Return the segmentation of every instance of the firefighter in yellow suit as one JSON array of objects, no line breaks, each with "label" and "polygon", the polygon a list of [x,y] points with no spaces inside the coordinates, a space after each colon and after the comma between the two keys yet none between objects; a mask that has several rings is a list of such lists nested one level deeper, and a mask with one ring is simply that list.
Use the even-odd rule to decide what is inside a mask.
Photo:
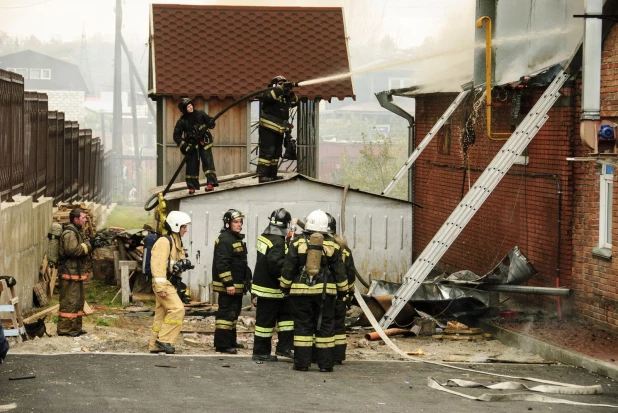
[{"label": "firefighter in yellow suit", "polygon": [[164,352],[168,354],[175,354],[175,344],[181,329],[185,312],[184,305],[179,297],[176,289],[168,279],[174,274],[178,277],[184,269],[192,268],[190,262],[184,257],[186,256],[181,239],[187,231],[187,225],[192,221],[187,213],[172,210],[168,215],[165,222],[165,227],[169,234],[161,237],[156,241],[152,249],[151,263],[152,279],[152,286],[156,299],[154,322],[149,343],[149,351],[153,353]]}]

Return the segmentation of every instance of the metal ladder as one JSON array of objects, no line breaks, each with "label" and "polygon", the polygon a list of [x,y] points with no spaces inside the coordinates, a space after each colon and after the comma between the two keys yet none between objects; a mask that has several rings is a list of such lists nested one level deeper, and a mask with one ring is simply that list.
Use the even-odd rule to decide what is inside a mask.
[{"label": "metal ladder", "polygon": [[496,187],[548,118],[547,113],[551,108],[560,95],[559,91],[568,78],[568,74],[561,70],[544,93],[507,141],[456,208],[449,217],[404,276],[403,283],[393,298],[391,307],[384,315],[380,322],[381,328],[387,328],[417,289],[465,227],[491,193]]},{"label": "metal ladder", "polygon": [[381,194],[382,195],[387,195],[392,190],[399,180],[403,177],[405,173],[412,165],[421,153],[434,137],[447,120],[448,120],[457,107],[458,107],[470,90],[464,90],[459,94],[455,100],[447,109],[441,117],[415,149],[402,167],[393,178]]}]

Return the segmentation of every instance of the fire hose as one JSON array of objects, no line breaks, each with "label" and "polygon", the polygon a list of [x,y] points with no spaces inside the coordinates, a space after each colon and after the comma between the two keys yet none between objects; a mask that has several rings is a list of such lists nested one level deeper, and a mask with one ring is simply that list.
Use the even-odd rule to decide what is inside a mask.
[{"label": "fire hose", "polygon": [[[211,119],[215,121],[227,111],[236,105],[248,99],[274,89],[275,87],[264,88],[246,95],[233,102],[224,108]],[[170,188],[185,164],[187,160],[187,155],[186,153],[171,179],[165,188],[161,193],[162,196],[169,192]],[[153,194],[148,199],[144,205],[144,209],[147,211],[154,209],[158,204],[158,195]],[[289,83],[288,87],[298,87],[298,82],[287,82]],[[254,173],[249,173],[248,177]],[[220,180],[220,182],[224,182],[224,180]],[[152,201],[156,201],[153,204]]]}]

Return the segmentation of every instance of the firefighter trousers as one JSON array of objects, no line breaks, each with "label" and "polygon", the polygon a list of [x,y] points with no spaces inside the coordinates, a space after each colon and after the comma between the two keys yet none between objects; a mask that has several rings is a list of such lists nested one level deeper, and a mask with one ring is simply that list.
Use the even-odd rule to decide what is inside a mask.
[{"label": "firefighter trousers", "polygon": [[232,348],[237,345],[236,329],[237,321],[241,311],[242,305],[242,295],[229,295],[225,293],[219,293],[218,300],[219,307],[215,317],[215,324],[214,345],[216,349],[223,349]]},{"label": "firefighter trousers", "polygon": [[[332,369],[334,364],[333,353],[333,349],[335,344],[334,331],[334,305],[335,297],[327,296],[323,301],[321,295],[295,295],[290,297],[292,303],[294,318],[294,364],[296,368],[307,368],[311,365],[312,359],[313,346],[315,345],[315,355],[320,369]],[[319,330],[317,326],[322,304],[322,317]]]},{"label": "firefighter trousers", "polygon": [[212,153],[212,143],[209,144],[204,146],[198,145],[197,149],[189,151],[186,156],[186,179],[187,188],[198,190],[200,189],[199,176],[199,166],[201,161],[204,174],[206,178],[206,185],[218,186],[218,182],[215,169],[214,159]]},{"label": "firefighter trousers", "polygon": [[346,356],[346,351],[347,345],[345,325],[345,318],[347,309],[346,304],[343,300],[338,299],[335,301],[334,314],[334,333],[335,345],[333,351],[333,357],[335,362],[341,362],[345,360]]},{"label": "firefighter trousers", "polygon": [[78,335],[82,329],[82,323],[83,309],[85,300],[84,291],[84,284],[83,280],[60,279],[59,315],[57,329],[58,335]]},{"label": "firefighter trousers", "polygon": [[282,147],[284,135],[260,125],[259,128],[258,161],[256,173],[257,173],[258,177],[266,177],[275,178],[277,175],[279,159],[281,158],[283,150]]},{"label": "firefighter trousers", "polygon": [[165,286],[166,297],[161,297],[156,294],[156,304],[155,308],[154,321],[149,342],[149,350],[157,350],[158,348],[155,344],[156,340],[173,346],[176,342],[181,330],[185,312],[184,306],[177,293],[175,287],[170,284]]},{"label": "firefighter trousers", "polygon": [[291,305],[289,298],[279,299],[273,299],[258,297],[257,302],[255,331],[253,355],[270,355],[272,349],[271,344],[275,329],[277,325],[277,334],[278,340],[276,348],[276,352],[284,353],[293,349],[294,324]]}]

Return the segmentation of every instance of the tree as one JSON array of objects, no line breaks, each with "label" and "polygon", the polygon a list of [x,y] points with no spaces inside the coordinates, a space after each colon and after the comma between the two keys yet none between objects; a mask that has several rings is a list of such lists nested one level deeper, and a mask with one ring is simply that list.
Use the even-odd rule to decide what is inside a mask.
[{"label": "tree", "polygon": [[[405,162],[407,158],[407,141],[403,139],[389,139],[380,134],[377,139],[369,142],[363,133],[363,148],[360,152],[362,156],[357,160],[350,159],[346,151],[342,154],[340,163],[341,167],[332,182],[343,185],[348,184],[353,188],[379,195],[386,187]],[[407,200],[407,173],[391,192],[389,196],[399,199]]]}]

